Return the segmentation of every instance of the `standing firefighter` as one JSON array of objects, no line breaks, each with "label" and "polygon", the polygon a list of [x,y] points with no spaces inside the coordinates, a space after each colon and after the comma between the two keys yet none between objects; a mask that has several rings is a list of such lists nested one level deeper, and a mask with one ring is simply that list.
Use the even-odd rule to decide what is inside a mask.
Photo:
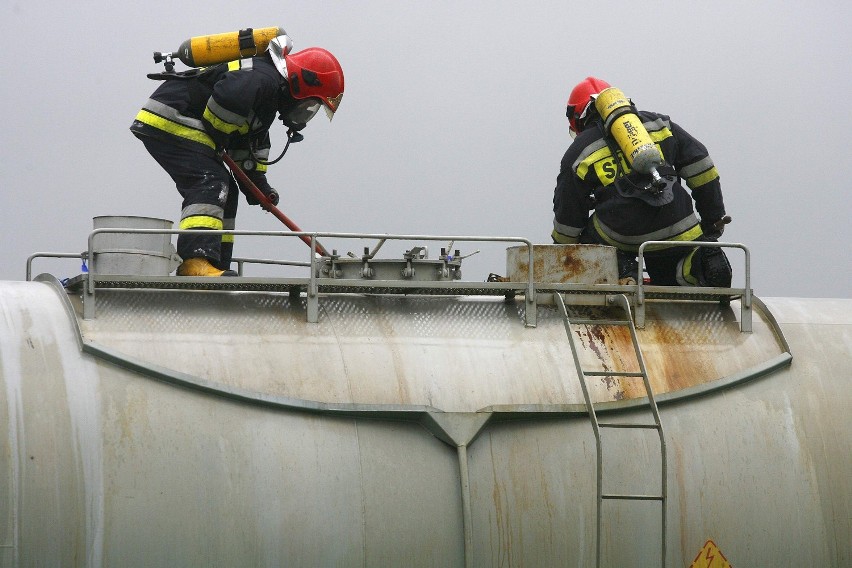
[{"label": "standing firefighter", "polygon": [[[573,142],[563,157],[553,200],[555,217],[552,238],[555,243],[587,243],[611,245],[618,249],[620,279],[638,278],[636,257],[640,244],[646,241],[716,241],[730,218],[726,216],[718,173],[704,145],[664,115],[638,110],[621,92],[600,79],[588,77],[573,89],[568,100],[567,111]],[[731,267],[721,247],[698,247],[660,246],[646,249],[646,266],[652,284],[730,287]],[[692,196],[680,183],[685,180]],[[692,200],[701,220],[694,214]]]},{"label": "standing firefighter", "polygon": [[177,252],[183,261],[176,271],[179,276],[235,276],[230,269],[233,247],[233,235],[205,235],[205,230],[234,229],[239,190],[245,191],[249,204],[258,204],[248,191],[240,186],[220,159],[220,152],[226,152],[241,166],[251,180],[275,205],[280,197],[266,179],[270,142],[269,129],[278,113],[292,141],[302,138],[298,133],[322,106],[330,120],[340,103],[344,89],[344,76],[338,60],[326,50],[314,47],[290,54],[292,44],[285,34],[270,40],[266,51],[257,56],[213,65],[183,73],[167,72],[154,77],[165,80],[154,92],[139,113],[130,128],[154,158],[173,179],[183,199],[180,229],[197,230],[197,234],[180,234],[177,243]]}]

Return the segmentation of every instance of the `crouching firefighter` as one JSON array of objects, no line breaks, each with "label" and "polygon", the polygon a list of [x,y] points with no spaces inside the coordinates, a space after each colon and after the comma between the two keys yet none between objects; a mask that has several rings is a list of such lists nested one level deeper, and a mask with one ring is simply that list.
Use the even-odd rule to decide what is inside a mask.
[{"label": "crouching firefighter", "polygon": [[322,107],[330,119],[339,106],[344,90],[344,76],[338,60],[326,50],[314,47],[291,53],[292,43],[287,35],[280,35],[269,41],[265,50],[254,56],[176,73],[167,66],[167,72],[148,76],[163,81],[138,113],[130,129],[173,180],[183,200],[179,228],[196,232],[178,235],[177,252],[182,261],[176,272],[180,276],[237,276],[230,268],[233,249],[233,235],[205,234],[206,230],[234,230],[239,191],[246,193],[248,204],[258,204],[247,189],[240,186],[219,157],[226,151],[261,191],[277,206],[279,196],[266,179],[267,165],[278,160],[268,161],[270,146],[269,129],[278,114],[287,129],[287,145],[302,138],[299,133]]},{"label": "crouching firefighter", "polygon": [[[636,109],[631,100],[602,80],[589,76],[573,89],[568,99],[567,112],[573,142],[562,158],[553,200],[554,217],[553,242],[603,244],[617,247],[620,283],[639,278],[636,259],[639,246],[647,241],[716,241],[730,218],[726,215],[718,173],[704,145],[664,115]],[[731,287],[731,267],[722,249],[718,247],[660,246],[645,248],[645,263],[652,285],[669,285]],[[682,186],[681,180],[685,181],[690,193]]]}]

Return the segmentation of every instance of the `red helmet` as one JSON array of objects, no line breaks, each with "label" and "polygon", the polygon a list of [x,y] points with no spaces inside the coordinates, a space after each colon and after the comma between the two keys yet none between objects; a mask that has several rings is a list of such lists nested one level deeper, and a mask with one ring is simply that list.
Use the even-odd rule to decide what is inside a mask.
[{"label": "red helmet", "polygon": [[344,92],[344,77],[341,65],[335,57],[327,50],[316,47],[311,47],[298,52],[285,55],[286,67],[291,95],[297,99],[317,98],[321,100],[330,120],[339,106]]},{"label": "red helmet", "polygon": [[604,90],[612,86],[605,81],[591,76],[585,79],[574,87],[569,96],[567,107],[566,115],[569,119],[570,127],[573,132],[578,133],[583,129],[582,120],[586,118],[588,110],[592,102],[592,96],[598,94]]}]

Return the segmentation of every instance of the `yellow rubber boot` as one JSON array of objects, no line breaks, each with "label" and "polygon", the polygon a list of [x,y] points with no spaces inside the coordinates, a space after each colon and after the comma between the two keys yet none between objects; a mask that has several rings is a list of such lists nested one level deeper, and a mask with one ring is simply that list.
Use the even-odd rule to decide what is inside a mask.
[{"label": "yellow rubber boot", "polygon": [[183,261],[177,269],[176,274],[179,276],[196,276],[211,277],[232,276],[238,275],[233,271],[226,271],[218,269],[211,264],[206,258],[191,258]]}]

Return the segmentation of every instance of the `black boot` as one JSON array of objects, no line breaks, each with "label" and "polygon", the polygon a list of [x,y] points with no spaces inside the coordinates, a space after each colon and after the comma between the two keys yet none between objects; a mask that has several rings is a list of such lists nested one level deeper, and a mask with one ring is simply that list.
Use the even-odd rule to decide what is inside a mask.
[{"label": "black boot", "polygon": [[[617,251],[618,273],[619,284],[635,284],[639,282],[638,265],[638,261],[635,255],[619,250]],[[633,281],[629,282],[631,278]]]},{"label": "black boot", "polygon": [[701,247],[701,264],[702,268],[700,280],[700,286],[730,288],[732,280],[732,268],[722,248],[718,247]]}]

